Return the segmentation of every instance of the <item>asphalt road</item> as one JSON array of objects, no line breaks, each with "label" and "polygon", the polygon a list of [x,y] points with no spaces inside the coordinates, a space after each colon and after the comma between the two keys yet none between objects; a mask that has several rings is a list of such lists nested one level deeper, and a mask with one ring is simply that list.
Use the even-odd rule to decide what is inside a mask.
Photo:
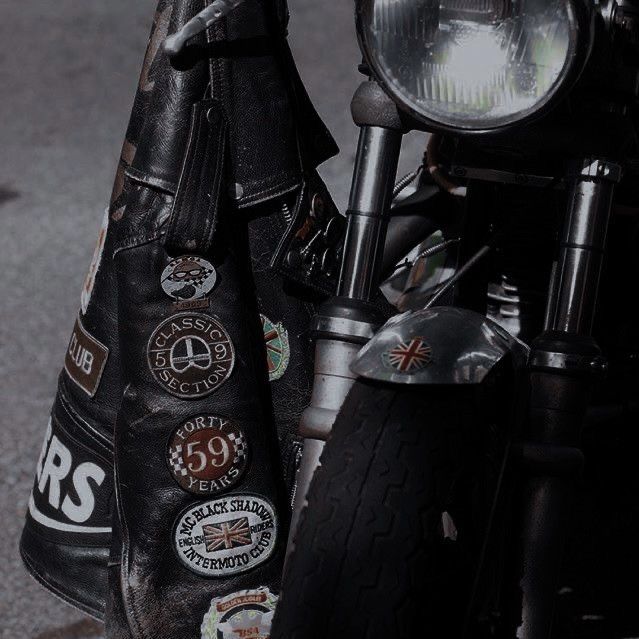
[{"label": "asphalt road", "polygon": [[[0,490],[0,638],[5,639],[82,639],[102,636],[102,627],[52,597],[28,577],[18,558],[17,544],[58,373],[78,304],[80,288],[91,256],[102,213],[111,191],[113,175],[154,11],[155,0],[110,0],[106,2],[67,0],[2,0],[2,46],[0,50],[0,295],[0,407],[1,413]],[[349,99],[360,78],[356,70],[359,57],[353,31],[352,2],[321,3],[314,0],[290,0],[292,47],[310,94],[342,148],[340,156],[321,169],[339,204],[344,207],[349,187],[357,132],[349,117]],[[412,168],[423,144],[420,136],[411,137],[401,170]]]}]

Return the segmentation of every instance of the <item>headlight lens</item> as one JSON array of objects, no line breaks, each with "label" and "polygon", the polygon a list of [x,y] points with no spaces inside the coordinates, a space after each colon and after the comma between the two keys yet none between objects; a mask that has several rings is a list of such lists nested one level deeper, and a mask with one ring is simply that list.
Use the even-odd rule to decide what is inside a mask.
[{"label": "headlight lens", "polygon": [[578,28],[574,7],[569,0],[363,0],[360,16],[360,36],[368,59],[379,79],[396,99],[417,116],[456,128],[481,130],[500,127],[522,119],[535,112],[551,99],[570,71],[576,59]]}]

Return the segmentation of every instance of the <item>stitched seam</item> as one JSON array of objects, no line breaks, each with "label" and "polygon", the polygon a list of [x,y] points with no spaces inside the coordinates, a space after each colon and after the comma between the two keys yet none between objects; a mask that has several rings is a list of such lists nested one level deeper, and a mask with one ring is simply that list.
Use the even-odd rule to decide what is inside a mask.
[{"label": "stitched seam", "polygon": [[204,233],[204,248],[208,250],[213,240],[213,236],[216,228],[221,205],[221,184],[224,172],[225,164],[225,146],[224,142],[226,138],[227,130],[226,120],[223,120],[218,132],[216,148],[212,151],[217,154],[217,159],[213,181],[213,186],[215,199],[211,198],[211,204],[209,212],[214,205],[215,209],[209,217]]},{"label": "stitched seam", "polygon": [[29,556],[21,547],[20,549],[20,555],[27,569],[27,571],[36,582],[50,591],[53,595],[61,600],[68,605],[70,605],[80,610],[99,621],[104,621],[105,612],[103,609],[93,608],[79,600],[73,598],[61,590],[60,586],[45,578],[35,567]]},{"label": "stitched seam", "polygon": [[[108,450],[106,456],[103,452],[97,451],[83,443],[69,431],[69,428],[65,426],[57,416],[53,415],[57,426],[64,432],[65,436],[80,448],[100,458],[105,464],[109,471],[112,462],[108,454]],[[75,422],[72,415],[67,412],[68,416]],[[76,425],[82,430],[84,430],[77,423]]]},{"label": "stitched seam", "polygon": [[[292,190],[298,186],[303,182],[303,179],[292,174],[285,180],[278,176],[280,182],[268,188],[253,194],[250,196],[240,201],[239,208],[243,208],[255,203],[255,199],[268,196],[271,194],[275,193],[283,194]],[[286,190],[279,193],[280,189],[286,189]],[[288,176],[285,172],[283,175]]]},{"label": "stitched seam", "polygon": [[137,183],[159,189],[171,195],[175,195],[176,190],[176,186],[175,184],[161,178],[156,177],[143,172],[128,165],[124,172],[125,175],[132,180]]},{"label": "stitched seam", "polygon": [[[200,132],[200,126],[199,122],[202,110],[201,105],[194,106],[194,111],[191,120],[191,129],[189,133],[189,138],[187,142],[187,149],[179,180],[176,196],[172,209],[166,241],[172,243],[179,235],[178,228],[180,221],[180,217],[179,213],[182,208],[187,189],[190,185],[190,174],[192,170],[192,158],[194,145],[197,144],[197,140]],[[185,182],[186,180],[186,187],[183,186]]]},{"label": "stitched seam", "polygon": [[194,235],[196,244],[200,244],[197,240],[198,235],[197,220],[192,219],[197,215],[198,205],[198,200],[202,192],[202,186],[205,182],[202,176],[205,170],[205,162],[199,166],[195,159],[202,156],[203,153],[206,158],[206,150],[208,139],[208,133],[203,131],[202,115],[206,118],[205,108],[202,108],[198,119],[197,134],[192,152],[189,159],[190,166],[186,188],[183,192],[183,201],[187,200],[189,194],[193,195],[187,211],[183,212],[184,216],[184,224],[181,225],[181,235]]},{"label": "stitched seam", "polygon": [[103,433],[98,430],[78,413],[73,407],[62,384],[66,385],[66,380],[62,383],[59,387],[59,398],[61,406],[71,419],[75,422],[76,426],[92,435],[97,439],[99,444],[105,449],[107,453],[112,453],[113,449],[113,443]]}]

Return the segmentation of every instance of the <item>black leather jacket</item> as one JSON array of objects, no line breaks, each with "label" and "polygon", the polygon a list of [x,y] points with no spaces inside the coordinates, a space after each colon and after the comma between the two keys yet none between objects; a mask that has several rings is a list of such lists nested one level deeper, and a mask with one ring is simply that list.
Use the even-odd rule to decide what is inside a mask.
[{"label": "black leather jacket", "polygon": [[[305,331],[317,294],[299,289],[300,275],[291,272],[288,284],[273,267],[291,241],[300,242],[299,228],[308,226],[312,199],[320,193],[327,213],[335,211],[313,169],[337,149],[310,102],[294,66],[285,38],[286,8],[273,0],[251,0],[171,63],[161,49],[162,40],[204,7],[204,0],[160,0],[108,212],[109,223],[102,261],[88,308],[80,317],[84,329],[108,350],[105,367],[91,395],[83,390],[63,371],[52,426],[80,463],[86,454],[105,471],[89,525],[108,531],[112,519],[113,530],[107,610],[109,637],[190,636],[199,626],[212,594],[259,586],[277,588],[286,533],[287,499],[281,479],[289,481],[296,449],[292,432],[310,391],[312,364]],[[219,413],[240,420],[254,453],[243,480],[229,494],[260,493],[277,508],[280,529],[272,559],[247,576],[209,580],[188,571],[174,558],[169,529],[185,506],[198,499],[183,493],[167,471],[165,441],[177,422],[195,412]],[[236,361],[233,377],[207,400],[185,400],[166,394],[148,373],[147,344],[156,327],[175,313],[170,299],[159,288],[161,271],[173,256],[199,254],[214,263],[220,277],[208,310],[222,321],[234,343]],[[104,616],[108,535],[60,534],[28,516],[21,551],[32,574],[64,599],[99,617]],[[290,340],[290,362],[287,375],[269,385],[263,378],[263,342],[258,311],[287,327]],[[118,504],[113,516],[111,451],[116,411],[115,464]],[[42,509],[48,508],[46,490],[39,492],[37,480],[34,495]],[[178,608],[163,605],[162,592],[183,603]]]}]

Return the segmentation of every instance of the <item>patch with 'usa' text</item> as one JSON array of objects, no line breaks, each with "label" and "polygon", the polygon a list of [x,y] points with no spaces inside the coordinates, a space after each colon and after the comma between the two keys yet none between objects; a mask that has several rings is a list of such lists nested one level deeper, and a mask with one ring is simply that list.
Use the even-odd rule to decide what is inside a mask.
[{"label": "patch with 'usa' text", "polygon": [[201,639],[269,639],[273,619],[278,597],[267,588],[261,587],[256,589],[240,591],[221,597],[214,598],[201,626]]},{"label": "patch with 'usa' text", "polygon": [[92,398],[98,389],[101,377],[109,355],[108,349],[86,331],[78,317],[75,323],[65,358],[64,367],[69,377],[85,392]]}]

